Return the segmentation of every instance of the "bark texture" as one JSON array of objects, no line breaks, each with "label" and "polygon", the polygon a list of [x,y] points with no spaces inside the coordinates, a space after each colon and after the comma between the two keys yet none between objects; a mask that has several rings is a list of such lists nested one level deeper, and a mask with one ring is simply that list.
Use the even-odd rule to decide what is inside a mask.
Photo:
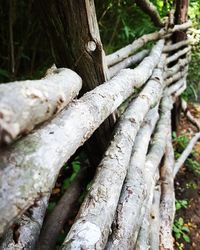
[{"label": "bark texture", "polygon": [[62,109],[77,96],[82,86],[82,80],[76,73],[69,69],[55,69],[44,78],[40,80],[35,80],[19,81],[0,85],[0,144],[10,143],[20,135],[30,132],[36,125],[47,120],[57,113]]},{"label": "bark texture", "polygon": [[100,124],[126,99],[133,93],[135,88],[141,87],[151,75],[154,68],[159,61],[164,42],[160,40],[151,52],[149,57],[146,57],[135,70],[127,69],[121,70],[119,74],[109,81],[84,95],[82,98],[73,102],[47,125],[40,128],[31,134],[20,140],[10,147],[2,150],[0,156],[0,194],[2,198],[0,206],[0,236],[7,227],[12,223],[14,219],[25,211],[34,201],[40,195],[50,191],[53,185],[61,167],[70,157],[91,135]]},{"label": "bark texture", "polygon": [[131,104],[121,118],[117,127],[110,145],[106,153],[97,170],[93,184],[87,196],[82,205],[75,222],[72,227],[63,244],[63,249],[75,249],[84,247],[90,249],[101,249],[105,247],[108,237],[110,229],[114,216],[123,182],[125,178],[134,141],[136,135],[142,123],[145,116],[150,108],[158,103],[161,97],[163,86],[162,73],[163,67],[155,69],[149,81],[136,99]]},{"label": "bark texture", "polygon": [[[94,4],[94,0],[66,0],[62,1],[52,0],[44,0],[46,1],[35,0],[36,4],[41,14],[42,22],[46,28],[45,31],[49,36],[53,47],[55,60],[57,65],[70,68],[77,72],[83,80],[83,86],[82,93],[89,91],[108,80],[109,80],[107,65],[105,62],[105,55],[101,41],[99,31]],[[98,164],[108,145],[115,121],[115,115],[113,114],[97,129],[86,145],[90,161],[94,166]]]}]

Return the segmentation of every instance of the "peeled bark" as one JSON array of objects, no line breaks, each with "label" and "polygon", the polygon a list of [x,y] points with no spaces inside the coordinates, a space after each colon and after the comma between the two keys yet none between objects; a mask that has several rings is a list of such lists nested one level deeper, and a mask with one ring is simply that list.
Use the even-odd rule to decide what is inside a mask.
[{"label": "peeled bark", "polygon": [[172,228],[174,219],[175,211],[175,203],[174,182],[173,172],[174,166],[174,152],[172,143],[171,130],[171,124],[169,124],[168,129],[168,134],[165,154],[164,163],[161,167],[160,173],[161,187],[161,192],[160,213],[160,234],[159,232],[160,238],[160,250],[173,250],[173,245]]},{"label": "peeled bark", "polygon": [[77,96],[82,85],[82,80],[76,73],[69,69],[54,69],[52,73],[47,75],[46,77],[40,80],[35,80],[19,81],[0,85],[0,144],[10,143],[20,135],[30,132],[36,125],[47,120],[57,113],[62,109]]},{"label": "peeled bark", "polygon": [[69,219],[71,215],[75,205],[83,190],[83,187],[85,187],[87,176],[87,171],[89,171],[89,169],[83,168],[85,169],[81,169],[78,175],[74,181],[65,192],[64,194],[59,201],[54,209],[51,213],[46,219],[42,228],[39,240],[37,245],[37,249],[40,250],[44,249],[45,250],[55,249],[55,247],[58,236],[67,220]]},{"label": "peeled bark", "polygon": [[27,249],[32,250],[36,249],[36,244],[39,236],[46,210],[46,209],[48,202],[49,195],[48,195],[44,197],[35,202],[35,204],[30,208],[26,212],[19,220],[17,220],[12,228],[10,228],[3,238],[0,244],[0,249],[4,250]]},{"label": "peeled bark", "polygon": [[109,73],[111,78],[112,77],[119,71],[124,68],[128,68],[128,67],[140,62],[149,54],[149,51],[148,50],[144,50],[130,57],[109,68]]},{"label": "peeled bark", "polygon": [[167,58],[167,64],[171,63],[171,62],[175,61],[180,58],[180,57],[185,55],[186,54],[191,51],[191,47],[190,46],[185,48],[184,49],[177,52],[171,56]]},{"label": "peeled bark", "polygon": [[91,249],[103,249],[106,244],[119,198],[121,189],[126,175],[132,149],[135,137],[142,123],[145,116],[150,108],[158,103],[161,97],[163,88],[162,73],[163,68],[158,68],[154,70],[151,78],[139,95],[130,105],[122,116],[119,122],[110,145],[106,152],[104,157],[99,166],[92,185],[89,192],[82,205],[75,222],[72,227],[63,244],[62,249],[78,249],[82,248]]},{"label": "peeled bark", "polygon": [[34,201],[39,195],[51,191],[59,171],[63,165],[73,154],[91,135],[98,126],[126,99],[134,92],[134,88],[138,88],[142,86],[151,75],[154,68],[158,62],[165,41],[160,40],[151,52],[149,57],[146,57],[135,70],[127,69],[121,70],[119,74],[109,81],[93,90],[87,93],[81,98],[72,103],[48,124],[43,126],[31,134],[20,140],[8,148],[2,149],[0,156],[0,168],[1,172],[0,179],[0,194],[2,198],[0,205],[0,236],[8,226],[12,223],[14,219],[25,211]]},{"label": "peeled bark", "polygon": [[123,60],[131,55],[150,41],[155,41],[173,33],[174,32],[178,30],[185,30],[191,27],[191,21],[189,21],[181,25],[177,25],[172,28],[167,30],[164,28],[157,32],[152,33],[145,35],[144,35],[136,40],[131,44],[130,44],[107,56],[106,55],[106,59],[108,66],[111,66]]},{"label": "peeled bark", "polygon": [[115,219],[112,226],[112,233],[109,239],[107,244],[106,249],[128,249],[133,248],[132,242],[136,241],[138,231],[141,225],[143,217],[141,216],[142,212],[141,209],[146,195],[144,191],[145,187],[144,179],[143,175],[145,170],[144,167],[146,156],[152,133],[158,119],[158,106],[148,112],[140,129],[136,137],[132,153],[126,178],[123,186],[118,204],[116,211]]},{"label": "peeled bark", "polygon": [[179,170],[186,160],[190,154],[194,146],[197,142],[199,139],[200,141],[200,132],[196,133],[190,141],[181,155],[176,162],[174,168],[174,177],[175,177]]},{"label": "peeled bark", "polygon": [[150,17],[155,26],[159,27],[163,27],[164,25],[164,23],[161,18],[159,14],[159,13],[154,5],[148,0],[135,0],[136,4]]}]

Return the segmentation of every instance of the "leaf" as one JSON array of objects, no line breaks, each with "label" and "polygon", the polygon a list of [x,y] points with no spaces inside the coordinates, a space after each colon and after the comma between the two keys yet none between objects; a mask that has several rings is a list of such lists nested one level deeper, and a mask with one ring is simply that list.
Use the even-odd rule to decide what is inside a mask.
[{"label": "leaf", "polygon": [[188,235],[184,234],[183,235],[183,239],[188,243],[190,243],[190,239]]}]

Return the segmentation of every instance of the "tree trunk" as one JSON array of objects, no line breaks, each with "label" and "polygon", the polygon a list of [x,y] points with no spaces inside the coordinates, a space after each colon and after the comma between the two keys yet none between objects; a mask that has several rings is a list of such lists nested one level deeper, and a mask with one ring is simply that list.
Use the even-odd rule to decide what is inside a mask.
[{"label": "tree trunk", "polygon": [[[44,1],[36,0],[37,7],[40,12],[43,23],[46,27],[46,31],[49,36],[53,46],[55,61],[57,66],[67,67],[72,69],[80,75],[83,80],[83,93],[93,89],[97,86],[108,80],[108,70],[106,65],[104,52],[100,38],[96,16],[94,2],[93,0],[65,0],[61,1],[53,0],[48,0]],[[114,115],[111,115],[97,130],[89,141],[88,147],[89,155],[91,162],[96,165],[100,160],[108,144],[115,120]]]}]

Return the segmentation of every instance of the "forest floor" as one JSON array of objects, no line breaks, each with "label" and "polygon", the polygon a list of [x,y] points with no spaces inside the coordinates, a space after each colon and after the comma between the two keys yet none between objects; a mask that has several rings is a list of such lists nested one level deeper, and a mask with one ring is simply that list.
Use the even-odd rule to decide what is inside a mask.
[{"label": "forest floor", "polygon": [[[175,225],[178,232],[174,233],[176,248],[178,250],[200,250],[200,142],[198,142],[194,148],[194,152],[189,158],[189,162],[188,159],[183,167],[182,167],[175,180],[176,204],[176,208]],[[181,135],[185,135],[182,137],[182,142],[184,141],[184,137],[186,136],[190,138],[196,131],[195,127],[183,116],[181,118],[180,127]],[[195,117],[200,119],[200,104],[191,103],[189,106],[190,111]]]}]

